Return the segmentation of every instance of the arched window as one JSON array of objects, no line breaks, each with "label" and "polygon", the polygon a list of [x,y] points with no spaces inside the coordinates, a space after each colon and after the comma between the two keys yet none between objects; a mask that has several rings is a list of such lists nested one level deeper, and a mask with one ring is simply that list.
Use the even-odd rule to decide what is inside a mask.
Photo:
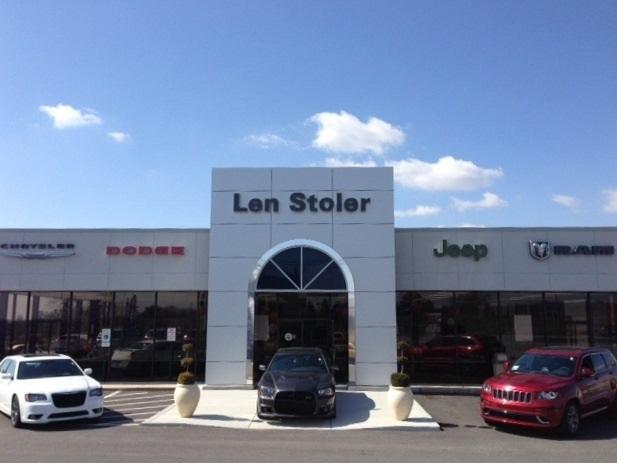
[{"label": "arched window", "polygon": [[338,265],[330,256],[319,250],[305,246],[300,246],[284,250],[273,256],[265,265],[262,270],[257,283],[257,291],[300,291],[304,292],[319,291],[347,291],[344,275]]}]

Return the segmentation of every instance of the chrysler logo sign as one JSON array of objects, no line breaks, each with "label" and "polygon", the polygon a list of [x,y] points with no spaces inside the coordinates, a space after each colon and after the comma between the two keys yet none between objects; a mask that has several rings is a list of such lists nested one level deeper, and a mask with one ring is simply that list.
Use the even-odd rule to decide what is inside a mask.
[{"label": "chrysler logo sign", "polygon": [[529,251],[532,258],[541,261],[548,259],[551,254],[568,256],[569,255],[602,255],[606,256],[615,254],[614,246],[606,245],[578,245],[574,246],[566,245],[552,245],[547,241],[533,241],[529,240]]},{"label": "chrysler logo sign", "polygon": [[54,244],[44,243],[2,243],[0,246],[0,255],[10,257],[14,257],[30,259],[43,259],[65,257],[71,256],[75,254],[75,245],[71,243],[58,243]]}]

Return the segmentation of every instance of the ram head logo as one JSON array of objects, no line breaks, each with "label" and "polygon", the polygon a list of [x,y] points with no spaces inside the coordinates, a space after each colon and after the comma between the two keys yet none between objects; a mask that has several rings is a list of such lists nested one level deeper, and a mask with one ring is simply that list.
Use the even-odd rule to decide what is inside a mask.
[{"label": "ram head logo", "polygon": [[529,251],[531,256],[535,259],[541,261],[546,260],[550,255],[550,245],[548,241],[529,241]]}]

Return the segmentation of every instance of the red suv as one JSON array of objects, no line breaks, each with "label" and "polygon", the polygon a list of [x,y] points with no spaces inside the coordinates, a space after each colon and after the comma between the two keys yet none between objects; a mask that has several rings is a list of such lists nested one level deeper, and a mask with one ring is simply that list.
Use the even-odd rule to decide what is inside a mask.
[{"label": "red suv", "polygon": [[600,348],[547,347],[532,349],[526,352],[511,366],[507,364],[504,372],[487,380],[482,386],[481,399],[481,414],[486,423],[495,426],[512,425],[529,428],[556,429],[567,435],[573,436],[577,433],[581,419],[609,409],[612,416],[617,416],[617,361],[609,350]]}]

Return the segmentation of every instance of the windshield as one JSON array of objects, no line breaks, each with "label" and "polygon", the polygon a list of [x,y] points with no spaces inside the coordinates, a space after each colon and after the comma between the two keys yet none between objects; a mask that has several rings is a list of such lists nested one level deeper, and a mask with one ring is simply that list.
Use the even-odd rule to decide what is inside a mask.
[{"label": "windshield", "polygon": [[299,355],[295,354],[284,354],[275,356],[270,367],[270,371],[275,372],[292,372],[297,373],[301,372],[314,373],[327,373],[327,368],[324,360],[320,355],[310,354]]},{"label": "windshield", "polygon": [[68,359],[60,359],[56,360],[50,360],[28,361],[20,362],[17,377],[17,379],[34,379],[55,377],[80,376],[83,374],[74,362]]},{"label": "windshield", "polygon": [[511,368],[512,373],[529,373],[542,374],[563,377],[568,377],[572,375],[574,371],[576,361],[574,357],[559,356],[553,355],[525,354],[519,358]]}]

